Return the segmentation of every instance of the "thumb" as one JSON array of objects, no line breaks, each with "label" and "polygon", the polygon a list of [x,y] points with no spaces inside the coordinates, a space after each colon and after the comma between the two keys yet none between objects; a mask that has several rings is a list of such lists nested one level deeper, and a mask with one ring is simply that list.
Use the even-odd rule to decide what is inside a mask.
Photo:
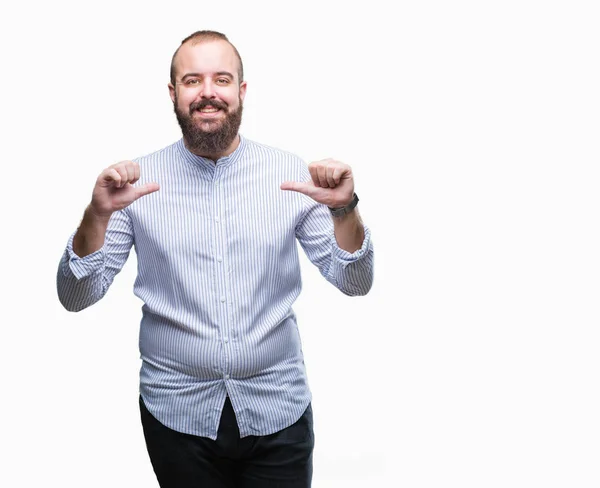
[{"label": "thumb", "polygon": [[156,183],[148,183],[135,188],[136,192],[136,199],[141,198],[141,197],[157,191],[159,190],[159,185]]},{"label": "thumb", "polygon": [[304,194],[310,196],[315,188],[312,184],[305,182],[286,181],[281,184],[280,187],[283,190],[287,190],[299,192]]}]

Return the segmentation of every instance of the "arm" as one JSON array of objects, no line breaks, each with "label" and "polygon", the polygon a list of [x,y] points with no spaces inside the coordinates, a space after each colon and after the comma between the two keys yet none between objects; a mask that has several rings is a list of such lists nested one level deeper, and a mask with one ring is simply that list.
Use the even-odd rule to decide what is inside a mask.
[{"label": "arm", "polygon": [[310,259],[320,270],[324,277],[347,295],[364,295],[370,290],[373,280],[373,251],[369,230],[363,224],[357,208],[340,217],[333,217],[325,206],[336,208],[346,207],[354,198],[354,186],[352,172],[349,166],[332,160],[325,160],[309,164],[310,182],[285,182],[280,186],[284,190],[292,190],[306,195],[307,209],[296,230],[297,238]]},{"label": "arm", "polygon": [[87,233],[86,215],[79,229],[69,240],[58,269],[57,276],[57,291],[60,302],[68,311],[80,311],[92,305],[103,297],[112,283],[115,276],[119,273],[126,261],[133,243],[133,233],[131,221],[124,211],[114,212],[107,224],[106,231],[101,236],[102,243],[93,252],[89,246],[87,251],[77,250],[75,242],[79,234],[87,245],[91,244],[91,240],[84,240]]},{"label": "arm", "polygon": [[342,249],[350,253],[352,253],[361,248],[365,236],[364,227],[357,208],[355,208],[349,213],[340,217],[333,217],[334,233],[338,246]]},{"label": "arm", "polygon": [[105,240],[105,236],[110,218],[98,216],[93,212],[91,206],[87,206],[85,213],[81,223],[73,239],[73,251],[80,257],[84,257],[95,252],[103,247]]},{"label": "arm", "polygon": [[80,226],[75,234],[69,241],[60,263],[57,276],[57,288],[59,299],[66,309],[72,311],[79,311],[91,305],[103,297],[115,276],[121,269],[127,258],[133,242],[133,231],[129,217],[122,210],[139,198],[158,189],[157,183],[149,183],[136,188],[132,186],[139,178],[139,165],[130,161],[124,161],[105,169],[98,178],[93,192],[92,201],[86,210]]}]

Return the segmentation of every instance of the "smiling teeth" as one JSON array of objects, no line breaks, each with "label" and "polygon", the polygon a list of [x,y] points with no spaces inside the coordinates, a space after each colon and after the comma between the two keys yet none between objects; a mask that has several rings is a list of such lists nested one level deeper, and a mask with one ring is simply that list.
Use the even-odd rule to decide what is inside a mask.
[{"label": "smiling teeth", "polygon": [[220,109],[213,108],[211,109],[200,109],[201,112],[206,113],[213,113],[218,111]]}]

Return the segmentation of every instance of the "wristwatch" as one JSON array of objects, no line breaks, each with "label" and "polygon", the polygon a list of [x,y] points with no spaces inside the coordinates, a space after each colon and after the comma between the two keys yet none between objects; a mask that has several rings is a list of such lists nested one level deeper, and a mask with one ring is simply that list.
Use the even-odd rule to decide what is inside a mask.
[{"label": "wristwatch", "polygon": [[348,205],[344,207],[336,208],[328,207],[330,211],[332,216],[337,217],[341,217],[351,212],[357,205],[359,199],[356,193],[354,193],[352,201]]}]

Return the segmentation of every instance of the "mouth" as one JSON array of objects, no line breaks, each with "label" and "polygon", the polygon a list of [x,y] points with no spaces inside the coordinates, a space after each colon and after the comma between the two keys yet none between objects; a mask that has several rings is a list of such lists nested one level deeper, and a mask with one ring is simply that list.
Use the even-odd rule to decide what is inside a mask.
[{"label": "mouth", "polygon": [[221,109],[213,107],[207,106],[209,107],[205,107],[198,109],[195,110],[196,113],[200,114],[201,117],[210,118],[212,118],[218,116],[222,111]]},{"label": "mouth", "polygon": [[218,104],[203,103],[201,104],[197,104],[201,106],[192,106],[193,112],[197,114],[202,118],[207,118],[207,119],[219,117],[224,111],[223,107]]}]

